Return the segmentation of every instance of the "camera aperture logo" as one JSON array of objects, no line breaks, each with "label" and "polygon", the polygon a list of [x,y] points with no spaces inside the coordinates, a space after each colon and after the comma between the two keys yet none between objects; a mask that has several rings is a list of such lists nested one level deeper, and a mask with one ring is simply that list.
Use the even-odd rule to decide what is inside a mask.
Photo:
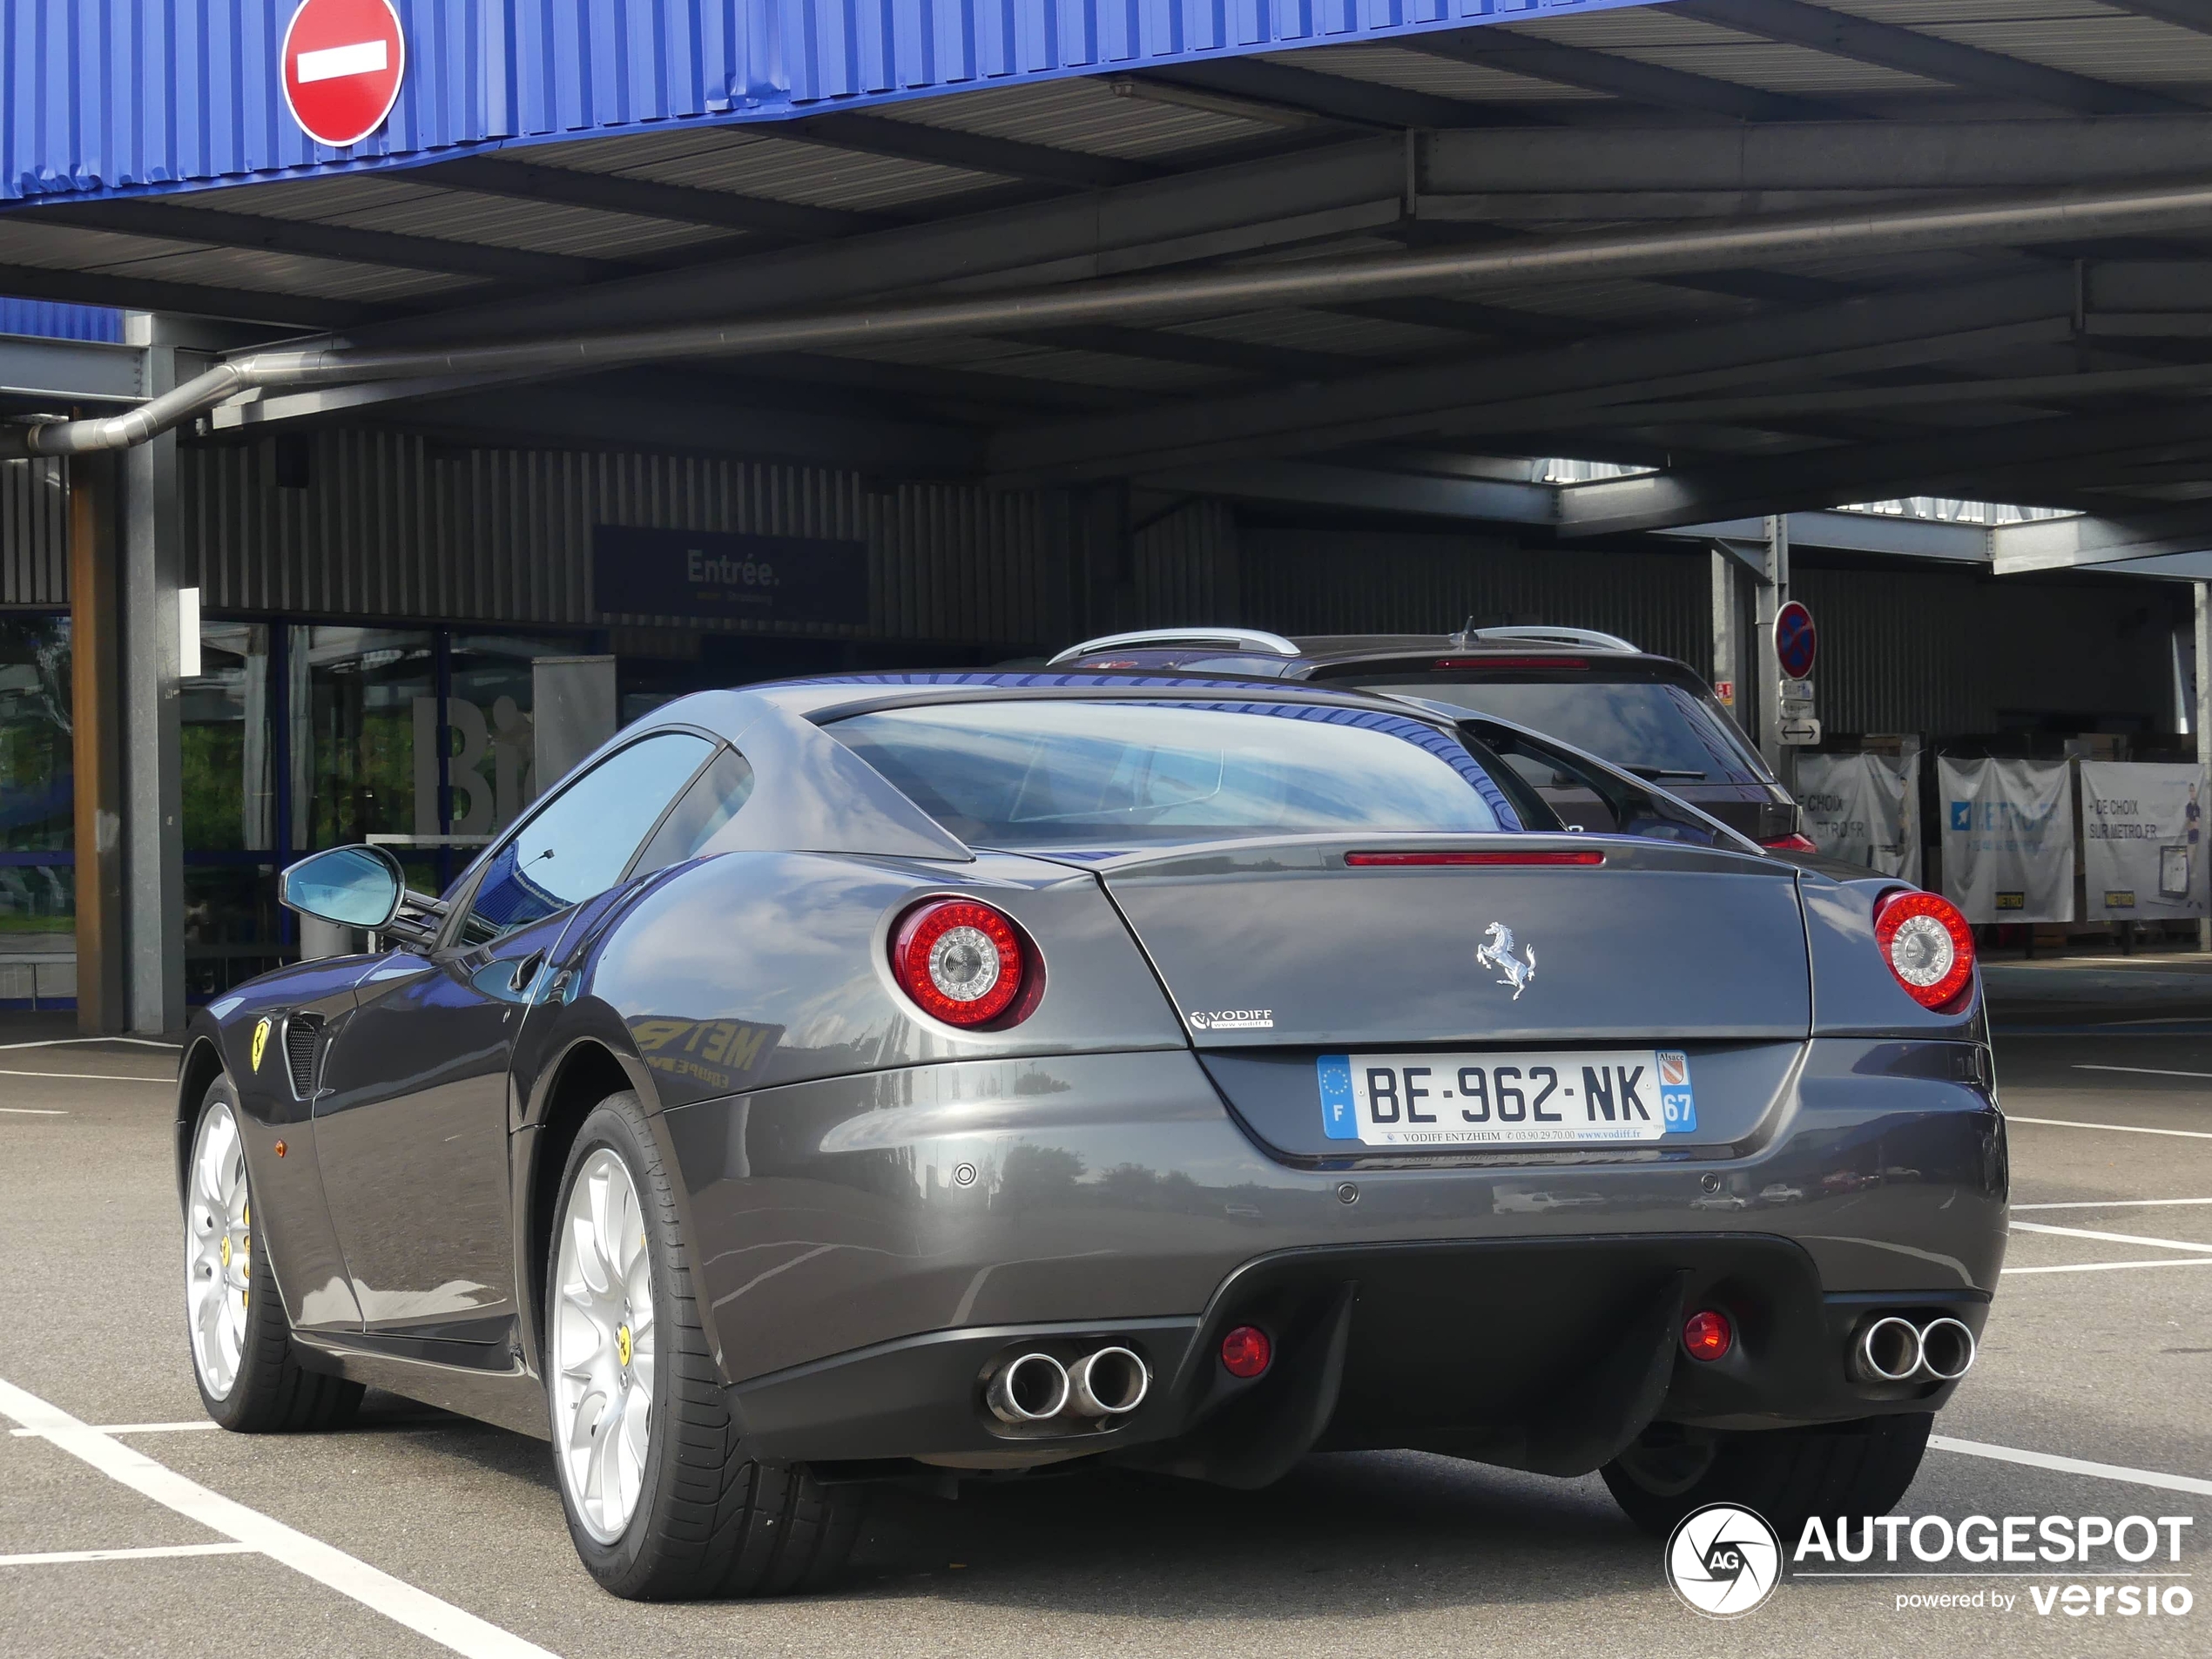
[{"label": "camera aperture logo", "polygon": [[1752,1612],[1770,1596],[1782,1577],[1783,1546],[1774,1529],[1757,1512],[1733,1504],[1714,1504],[1697,1509],[1680,1521],[1668,1541],[1663,1567],[1670,1587],[1690,1609],[1708,1617],[1733,1618]]}]

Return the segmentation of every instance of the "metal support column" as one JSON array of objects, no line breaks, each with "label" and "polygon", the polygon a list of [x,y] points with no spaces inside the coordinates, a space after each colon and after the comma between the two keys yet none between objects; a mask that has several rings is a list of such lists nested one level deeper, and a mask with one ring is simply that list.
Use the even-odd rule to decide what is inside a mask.
[{"label": "metal support column", "polygon": [[1746,725],[1740,701],[1743,696],[1742,650],[1738,617],[1738,565],[1737,558],[1723,548],[1716,547],[1710,552],[1711,680],[1716,687],[1728,688],[1727,705],[1740,725]]},{"label": "metal support column", "polygon": [[1754,639],[1750,644],[1750,655],[1757,668],[1758,748],[1769,766],[1787,787],[1793,780],[1784,770],[1788,757],[1779,739],[1781,719],[1781,675],[1774,645],[1774,629],[1779,609],[1789,599],[1789,550],[1787,518],[1779,515],[1766,517],[1763,574],[1757,597]]},{"label": "metal support column", "polygon": [[69,472],[69,574],[74,805],[76,976],[78,1029],[86,1035],[118,1035],[127,1025],[124,977],[119,612],[117,590],[118,486],[123,461],[113,455],[84,455],[71,461]]},{"label": "metal support column", "polygon": [[[2201,778],[2212,779],[2212,583],[2199,580],[2192,583],[2194,596],[2195,678],[2192,728]],[[2202,817],[2190,828],[2199,835],[2192,852],[2192,880],[2202,880],[2207,844],[2201,837]],[[2199,949],[2212,953],[2212,914],[2199,919]],[[2212,803],[2200,791],[2200,811],[2212,810]]]},{"label": "metal support column", "polygon": [[[123,628],[123,851],[128,1019],[131,1030],[155,1035],[180,1029],[185,1017],[178,611],[181,534],[175,435],[171,432],[129,451],[123,458],[119,585]],[[125,320],[125,341],[145,349],[145,389],[157,396],[177,384],[176,351],[158,316],[130,313]]]}]

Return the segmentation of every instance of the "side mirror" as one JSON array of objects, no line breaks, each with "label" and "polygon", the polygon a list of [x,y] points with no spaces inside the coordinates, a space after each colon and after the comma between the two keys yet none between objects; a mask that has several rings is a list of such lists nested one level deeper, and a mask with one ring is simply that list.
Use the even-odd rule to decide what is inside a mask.
[{"label": "side mirror", "polygon": [[393,921],[405,894],[403,873],[395,857],[379,846],[346,846],[312,855],[281,872],[279,897],[281,903],[304,915],[349,927],[381,931]]}]

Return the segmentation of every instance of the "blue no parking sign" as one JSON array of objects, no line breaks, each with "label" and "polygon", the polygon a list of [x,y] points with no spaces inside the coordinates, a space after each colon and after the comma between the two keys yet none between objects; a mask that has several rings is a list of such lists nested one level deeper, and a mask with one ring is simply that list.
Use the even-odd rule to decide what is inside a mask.
[{"label": "blue no parking sign", "polygon": [[1784,677],[1793,679],[1805,679],[1811,677],[1817,654],[1817,630],[1808,608],[1795,600],[1786,603],[1777,612],[1774,626],[1775,645],[1778,664]]}]

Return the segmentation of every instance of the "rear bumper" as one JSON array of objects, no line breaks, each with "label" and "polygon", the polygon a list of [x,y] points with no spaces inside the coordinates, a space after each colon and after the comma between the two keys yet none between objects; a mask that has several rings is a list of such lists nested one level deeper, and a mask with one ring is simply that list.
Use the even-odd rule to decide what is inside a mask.
[{"label": "rear bumper", "polygon": [[[1494,1157],[1384,1168],[1294,1165],[1246,1132],[1188,1049],[935,1065],[826,1080],[671,1109],[657,1119],[671,1156],[715,1353],[747,1430],[785,1455],[830,1459],[1017,1452],[977,1415],[979,1377],[1008,1343],[1126,1339],[1153,1367],[1155,1395],[1111,1433],[1115,1447],[1170,1446],[1215,1416],[1214,1325],[1248,1295],[1282,1299],[1278,1378],[1305,1374],[1301,1332],[1344,1303],[1345,1387],[1306,1444],[1436,1445],[1451,1427],[1469,1455],[1517,1460],[1498,1435],[1534,1433],[1516,1399],[1542,1399],[1589,1366],[1602,1335],[1640,1318],[1656,1332],[1668,1302],[1745,1287],[1741,1357],[1663,1379],[1652,1412],[1716,1426],[1823,1420],[1941,1404],[1943,1390],[1869,1395],[1843,1376],[1844,1338],[1860,1306],[1949,1312],[1978,1329],[2003,1256],[2006,1171],[2002,1119],[1954,1043],[1823,1038],[1743,1140],[1615,1158]],[[1509,1366],[1498,1343],[1516,1321],[1546,1333]],[[1438,1379],[1444,1404],[1406,1402]]]},{"label": "rear bumper", "polygon": [[[1939,1409],[1956,1383],[1860,1383],[1846,1368],[1851,1336],[1863,1321],[1885,1314],[1958,1318],[1979,1335],[1989,1304],[1976,1291],[1825,1294],[1808,1252],[1790,1239],[1741,1232],[1332,1247],[1274,1253],[1240,1265],[1196,1317],[934,1331],[738,1385],[729,1396],[748,1443],[763,1455],[813,1461],[909,1458],[980,1469],[1095,1454],[1243,1487],[1265,1484],[1309,1450],[1413,1447],[1560,1475],[1602,1466],[1655,1420],[1721,1429],[1771,1427]],[[1109,1344],[1133,1349],[1151,1366],[1153,1387],[1135,1412],[1103,1424],[1071,1417],[1017,1430],[999,1423],[985,1406],[984,1378],[1017,1354],[1042,1351],[1066,1361]],[[1273,1339],[1275,1361],[1260,1379],[1235,1379],[1218,1361],[1222,1336],[1240,1325],[1257,1325]],[[1725,1311],[1737,1333],[1732,1352],[1715,1362],[1695,1360],[1680,1345],[1682,1319],[1703,1307]]]}]

